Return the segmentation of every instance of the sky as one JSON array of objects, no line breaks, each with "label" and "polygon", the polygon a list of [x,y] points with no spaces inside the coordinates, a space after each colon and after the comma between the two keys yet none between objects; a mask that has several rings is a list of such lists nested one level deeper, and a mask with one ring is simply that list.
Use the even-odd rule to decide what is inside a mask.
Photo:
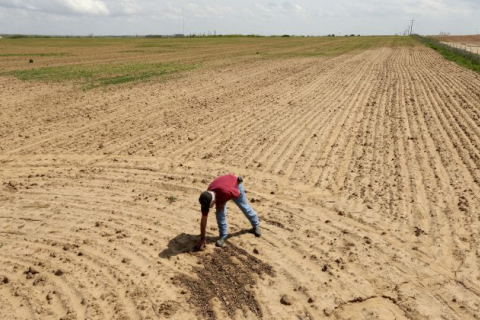
[{"label": "sky", "polygon": [[364,0],[360,1],[344,0],[295,0],[283,1],[267,0],[263,1],[245,0],[178,0],[174,1],[144,0],[0,0],[0,34],[78,35],[138,35],[183,33],[188,34],[209,34],[307,35],[346,34],[379,35],[401,34],[414,19],[413,32],[421,34],[438,34],[443,31],[452,34],[480,34],[480,0]]}]

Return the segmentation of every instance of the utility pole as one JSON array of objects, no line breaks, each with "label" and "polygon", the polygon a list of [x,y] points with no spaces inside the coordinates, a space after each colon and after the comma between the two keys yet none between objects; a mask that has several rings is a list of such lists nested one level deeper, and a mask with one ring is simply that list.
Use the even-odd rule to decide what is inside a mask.
[{"label": "utility pole", "polygon": [[415,20],[412,19],[411,22],[410,31],[409,35],[411,35],[413,31],[413,25]]},{"label": "utility pole", "polygon": [[182,33],[185,37],[185,19],[183,19],[183,29]]}]

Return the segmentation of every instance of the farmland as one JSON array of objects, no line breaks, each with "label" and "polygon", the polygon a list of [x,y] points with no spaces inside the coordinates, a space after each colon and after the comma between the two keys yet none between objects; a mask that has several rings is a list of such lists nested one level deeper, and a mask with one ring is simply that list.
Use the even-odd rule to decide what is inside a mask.
[{"label": "farmland", "polygon": [[[370,319],[428,319],[476,319],[480,313],[480,123],[480,75],[444,59],[439,54],[407,37],[261,38],[164,39],[0,39],[0,303],[0,318],[49,319],[245,318],[356,319],[360,315]],[[217,175],[229,173],[242,175],[250,202],[259,215],[264,234],[260,239],[245,231],[250,224],[233,204],[229,204],[228,222],[231,236],[225,248],[215,249],[214,242],[218,233],[214,215],[209,216],[207,251],[192,252],[199,233],[199,195]]]},{"label": "farmland", "polygon": [[476,54],[480,54],[480,36],[476,35],[478,36],[449,36],[435,37],[440,40],[445,44],[452,46],[452,47],[462,49]]},{"label": "farmland", "polygon": [[435,36],[435,38],[441,41],[455,43],[478,45],[480,44],[480,35],[467,35],[463,36]]}]

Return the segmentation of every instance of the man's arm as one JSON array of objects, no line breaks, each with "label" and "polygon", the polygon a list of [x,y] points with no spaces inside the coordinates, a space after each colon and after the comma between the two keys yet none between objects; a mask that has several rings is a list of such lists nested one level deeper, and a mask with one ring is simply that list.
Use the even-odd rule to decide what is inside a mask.
[{"label": "man's arm", "polygon": [[205,242],[206,236],[206,228],[208,215],[202,215],[200,227],[201,231],[201,240],[202,238]]},{"label": "man's arm", "polygon": [[201,231],[201,235],[200,239],[197,244],[195,248],[198,250],[200,250],[206,246],[206,227],[207,223],[208,215],[202,215],[200,226]]}]

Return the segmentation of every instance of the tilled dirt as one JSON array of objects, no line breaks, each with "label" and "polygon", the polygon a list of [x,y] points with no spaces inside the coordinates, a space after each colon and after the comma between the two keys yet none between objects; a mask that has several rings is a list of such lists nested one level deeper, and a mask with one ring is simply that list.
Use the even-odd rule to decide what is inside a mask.
[{"label": "tilled dirt", "polygon": [[[223,318],[376,319],[478,319],[480,312],[480,206],[480,76],[442,58],[436,52],[422,46],[394,47],[385,46],[337,56],[254,60],[238,65],[233,62],[208,70],[195,70],[175,79],[83,92],[70,85],[25,82],[0,76],[0,304],[0,319],[158,319]],[[191,254],[199,233],[199,195],[218,174],[241,174],[252,207],[258,212],[263,230],[261,239],[248,232],[249,222],[232,203],[228,208],[230,238],[225,249],[213,249],[218,231],[213,214],[208,219],[206,251]]]}]

